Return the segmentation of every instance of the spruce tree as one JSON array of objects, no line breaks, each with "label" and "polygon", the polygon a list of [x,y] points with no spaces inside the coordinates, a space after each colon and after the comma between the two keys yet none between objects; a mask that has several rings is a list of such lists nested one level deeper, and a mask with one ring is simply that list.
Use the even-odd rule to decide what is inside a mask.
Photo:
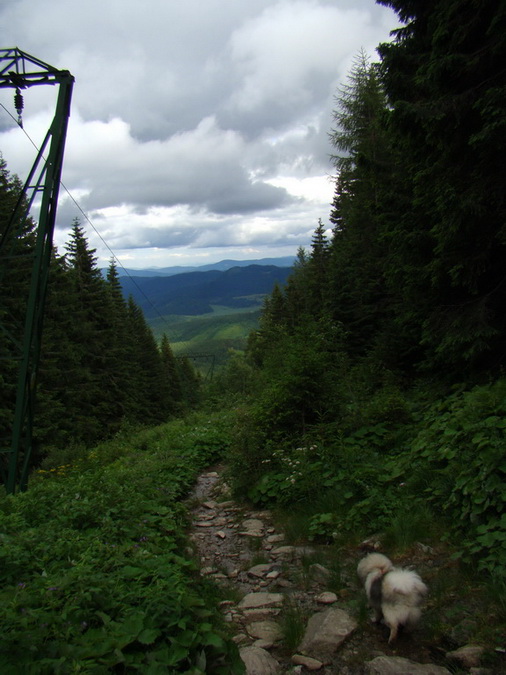
[{"label": "spruce tree", "polygon": [[157,424],[166,420],[170,411],[170,401],[169,384],[163,371],[161,355],[152,332],[148,326],[141,310],[130,295],[128,302],[128,338],[130,353],[132,396],[132,412],[135,420],[144,425]]},{"label": "spruce tree", "polygon": [[189,358],[185,356],[177,359],[177,370],[183,396],[184,403],[191,408],[196,406],[200,399],[201,378],[193,366]]},{"label": "spruce tree", "polygon": [[172,351],[167,335],[164,332],[160,346],[160,352],[163,376],[168,386],[168,412],[173,415],[180,407],[182,403],[183,395],[181,383],[176,360]]},{"label": "spruce tree", "polygon": [[378,336],[387,314],[387,294],[385,286],[385,266],[389,257],[388,240],[383,233],[392,211],[392,179],[394,156],[387,128],[388,108],[376,65],[370,63],[364,53],[360,53],[353,65],[347,82],[337,95],[334,116],[336,126],[330,137],[336,152],[333,158],[337,172],[336,189],[331,220],[334,224],[329,271],[329,308],[334,319],[344,324],[348,334],[349,352],[358,355],[363,354],[371,348],[374,336]]},{"label": "spruce tree", "polygon": [[391,128],[405,161],[405,175],[414,188],[412,206],[399,221],[395,238],[398,243],[399,271],[396,282],[404,289],[406,303],[422,311],[411,310],[411,318],[420,325],[421,339],[426,351],[423,367],[439,369],[442,365],[466,377],[485,368],[496,367],[506,356],[504,345],[506,288],[504,272],[506,254],[505,197],[503,174],[503,150],[506,138],[504,119],[506,76],[504,69],[506,46],[504,27],[506,7],[494,0],[439,0],[429,3],[401,0],[381,1],[395,9],[407,25],[399,30],[394,42],[380,46],[382,79],[393,108]]},{"label": "spruce tree", "polygon": [[[22,186],[17,176],[11,175],[2,156],[0,154],[0,364],[0,449],[7,450],[10,446],[19,368],[22,351],[23,338],[33,259],[35,224],[31,218],[23,219],[23,214],[26,210],[26,204],[22,201],[23,208],[18,211],[18,216],[14,217],[17,204],[22,198]],[[5,466],[6,455],[0,457],[1,466]]]},{"label": "spruce tree", "polygon": [[105,282],[98,267],[94,249],[90,249],[83,229],[78,219],[74,219],[70,239],[66,246],[66,263],[73,296],[74,318],[73,338],[76,349],[74,368],[69,386],[69,403],[76,417],[76,430],[78,438],[88,443],[107,435],[119,427],[123,411],[117,393],[115,384],[116,362],[114,351],[110,349],[114,342],[113,304]]}]

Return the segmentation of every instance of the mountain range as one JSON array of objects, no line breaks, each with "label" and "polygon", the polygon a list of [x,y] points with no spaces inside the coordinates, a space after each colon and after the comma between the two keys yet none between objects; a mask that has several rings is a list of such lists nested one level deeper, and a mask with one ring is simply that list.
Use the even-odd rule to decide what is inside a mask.
[{"label": "mountain range", "polygon": [[189,266],[153,267],[142,269],[134,269],[118,268],[118,276],[152,277],[157,276],[171,276],[196,271],[200,272],[209,271],[225,271],[234,267],[244,267],[254,265],[285,267],[291,267],[296,259],[294,255],[285,257],[271,258],[266,258],[254,260],[231,260],[227,259],[214,263],[207,264],[200,266]]},{"label": "mountain range", "polygon": [[213,313],[216,308],[228,308],[240,311],[249,308],[259,308],[266,294],[270,294],[275,284],[284,285],[291,272],[292,259],[281,259],[266,259],[258,262],[264,263],[271,260],[282,261],[282,265],[266,264],[251,264],[255,261],[245,261],[243,266],[239,265],[227,266],[237,261],[222,261],[213,265],[211,270],[206,266],[182,273],[170,271],[178,268],[165,268],[157,270],[158,274],[137,276],[121,276],[120,281],[125,297],[132,296],[136,303],[143,311],[148,321],[158,316],[176,315],[195,316]]}]

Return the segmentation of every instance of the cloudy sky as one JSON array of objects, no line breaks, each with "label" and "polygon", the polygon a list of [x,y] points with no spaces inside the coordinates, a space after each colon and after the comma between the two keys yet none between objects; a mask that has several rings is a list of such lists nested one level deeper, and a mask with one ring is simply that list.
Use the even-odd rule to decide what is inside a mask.
[{"label": "cloudy sky", "polygon": [[[69,70],[76,77],[62,180],[71,197],[62,189],[55,242],[62,249],[72,220],[78,215],[103,264],[113,251],[123,266],[133,268],[204,264],[228,258],[239,260],[295,255],[298,247],[308,245],[319,218],[327,223],[333,192],[329,137],[337,88],[344,83],[354,58],[362,48],[377,61],[376,45],[390,39],[390,31],[399,25],[394,12],[369,0],[86,0],[1,0],[2,48],[16,47],[56,67]],[[34,146],[8,113],[15,115],[12,89],[0,89],[0,149],[10,171],[25,178],[35,158]],[[39,85],[25,91],[24,130],[39,145],[54,115],[55,88]],[[85,221],[75,201],[92,224]]]}]

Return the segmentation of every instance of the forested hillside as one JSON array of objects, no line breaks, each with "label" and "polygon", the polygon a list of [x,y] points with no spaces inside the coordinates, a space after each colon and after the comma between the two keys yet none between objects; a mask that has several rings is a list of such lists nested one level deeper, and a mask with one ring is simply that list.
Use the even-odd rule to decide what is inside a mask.
[{"label": "forested hillside", "polygon": [[[197,396],[198,381],[188,361],[176,360],[166,337],[157,344],[140,308],[132,299],[124,300],[115,264],[111,263],[106,280],[100,273],[93,250],[89,248],[83,229],[76,218],[65,252],[61,255],[54,251],[44,321],[34,426],[34,451],[31,461],[35,467],[53,450],[60,449],[71,456],[71,447],[89,446],[116,433],[123,425],[153,425],[166,420],[194,402]],[[13,227],[2,241],[2,259],[1,276],[2,292],[0,351],[2,359],[0,405],[0,436],[4,453],[0,455],[3,472],[6,466],[15,402],[18,368],[22,351],[23,327],[30,283],[32,254],[35,244],[34,223],[30,220],[21,232]],[[21,189],[18,178],[11,177],[2,159],[0,175],[1,230],[3,234]]]},{"label": "forested hillside", "polygon": [[259,329],[250,336],[248,356],[253,381],[260,382],[251,407],[245,411],[233,471],[238,491],[245,490],[257,504],[301,506],[314,536],[331,537],[344,532],[372,532],[423,525],[428,536],[441,520],[443,531],[459,545],[460,557],[503,579],[506,572],[506,462],[506,380],[503,373],[506,354],[506,271],[505,184],[501,167],[506,138],[505,8],[494,2],[411,2],[389,1],[406,25],[397,31],[393,42],[379,46],[380,64],[371,63],[364,54],[358,55],[346,82],[336,94],[331,144],[337,179],[329,226],[319,222],[309,251],[301,250],[295,268],[284,289],[276,288],[265,304]]},{"label": "forested hillside", "polygon": [[132,278],[124,276],[119,279],[124,292],[127,297],[131,295],[143,311],[148,320],[161,315],[200,315],[212,313],[214,305],[238,309],[255,308],[261,305],[263,297],[270,292],[275,283],[284,284],[290,272],[290,267],[278,267],[274,265],[249,265],[233,267],[225,271],[216,270],[188,272],[171,276],[143,277]]}]

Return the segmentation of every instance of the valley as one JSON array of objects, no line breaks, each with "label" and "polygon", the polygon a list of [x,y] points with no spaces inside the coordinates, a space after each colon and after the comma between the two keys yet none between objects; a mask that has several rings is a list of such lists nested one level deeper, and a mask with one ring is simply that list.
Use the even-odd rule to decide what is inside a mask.
[{"label": "valley", "polygon": [[291,273],[293,258],[279,258],[246,264],[231,260],[179,273],[174,273],[175,268],[165,268],[154,275],[154,270],[136,270],[136,276],[126,275],[119,278],[125,298],[132,296],[137,305],[142,309],[149,325],[158,340],[166,333],[175,355],[202,353],[213,355],[216,364],[222,364],[226,359],[230,349],[244,349],[249,333],[257,328],[264,297],[271,293],[276,283],[282,287]]}]

